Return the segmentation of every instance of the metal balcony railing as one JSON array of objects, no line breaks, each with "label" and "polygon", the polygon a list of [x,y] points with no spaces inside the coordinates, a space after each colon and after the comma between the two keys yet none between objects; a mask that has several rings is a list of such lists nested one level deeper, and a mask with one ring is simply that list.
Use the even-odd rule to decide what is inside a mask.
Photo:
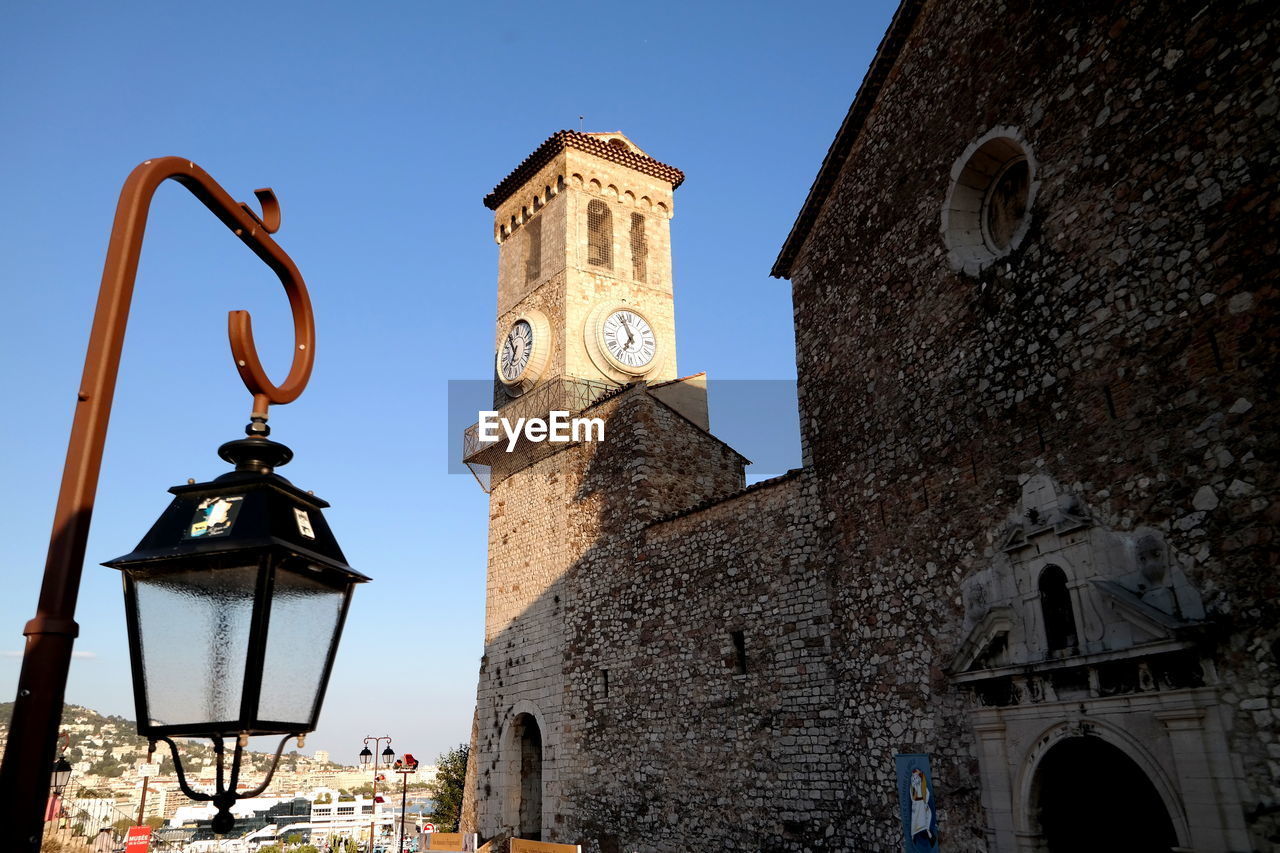
[{"label": "metal balcony railing", "polygon": [[[551,411],[566,411],[572,416],[587,409],[603,398],[620,390],[623,386],[608,381],[565,378],[547,380],[528,392],[511,400],[497,410],[500,417],[513,424],[520,418],[546,418]],[[494,459],[493,454],[505,452],[508,438],[499,431],[499,439],[490,441],[480,441],[478,422],[464,430],[462,458],[485,490],[490,490],[489,469]]]}]

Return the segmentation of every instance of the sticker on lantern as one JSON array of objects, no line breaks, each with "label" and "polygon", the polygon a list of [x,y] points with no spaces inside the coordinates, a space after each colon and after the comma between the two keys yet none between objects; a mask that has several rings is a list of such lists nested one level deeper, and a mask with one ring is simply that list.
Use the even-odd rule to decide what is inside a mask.
[{"label": "sticker on lantern", "polygon": [[198,503],[185,538],[209,538],[228,534],[233,526],[243,500],[243,496],[210,497]]}]

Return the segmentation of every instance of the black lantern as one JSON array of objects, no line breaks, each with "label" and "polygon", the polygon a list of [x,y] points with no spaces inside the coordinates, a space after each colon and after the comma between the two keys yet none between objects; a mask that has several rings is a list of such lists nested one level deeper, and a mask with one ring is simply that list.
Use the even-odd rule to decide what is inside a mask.
[{"label": "black lantern", "polygon": [[[122,571],[139,735],[169,743],[183,792],[192,799],[215,802],[219,809],[212,829],[223,833],[231,828],[230,808],[236,799],[255,796],[268,786],[275,763],[259,790],[237,793],[240,756],[251,735],[285,735],[276,753],[276,763],[288,739],[314,731],[354,586],[369,579],[348,565],[321,512],[329,504],[297,488],[272,470],[293,458],[289,448],[261,436],[224,443],[218,454],[237,468],[210,482],[171,487],[175,499],[133,552],[104,564]],[[172,736],[212,738],[218,761],[216,794],[189,790]],[[223,784],[223,742],[224,737],[237,738],[228,782]]]},{"label": "black lantern", "polygon": [[66,760],[65,756],[60,756],[53,766],[51,774],[51,787],[55,796],[60,796],[69,782],[72,771],[72,765]]},{"label": "black lantern", "polygon": [[395,753],[388,745],[382,753],[382,758],[384,765],[390,766],[394,759]]},{"label": "black lantern", "polygon": [[372,750],[365,746],[359,754],[359,761],[362,766],[368,766],[373,756]]}]

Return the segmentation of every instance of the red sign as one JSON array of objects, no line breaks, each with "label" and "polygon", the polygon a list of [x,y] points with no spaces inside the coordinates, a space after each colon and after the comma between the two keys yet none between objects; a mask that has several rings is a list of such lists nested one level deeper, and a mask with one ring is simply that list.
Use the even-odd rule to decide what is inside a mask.
[{"label": "red sign", "polygon": [[426,823],[423,827],[423,833],[435,833],[435,827],[433,823]]},{"label": "red sign", "polygon": [[127,834],[125,848],[125,853],[148,853],[152,828],[148,826],[135,826],[129,828]]}]

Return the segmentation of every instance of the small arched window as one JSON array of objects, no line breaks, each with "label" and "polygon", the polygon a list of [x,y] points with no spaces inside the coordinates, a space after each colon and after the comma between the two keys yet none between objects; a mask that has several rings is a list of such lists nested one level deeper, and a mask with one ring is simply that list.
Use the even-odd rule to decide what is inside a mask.
[{"label": "small arched window", "polygon": [[1050,651],[1074,649],[1078,644],[1075,620],[1066,578],[1061,568],[1050,565],[1041,572],[1039,580],[1039,592],[1047,646]]},{"label": "small arched window", "polygon": [[647,277],[647,242],[645,230],[645,218],[642,214],[635,213],[631,214],[631,228],[630,237],[633,271],[633,279],[638,282],[645,282]]},{"label": "small arched window", "polygon": [[538,280],[541,274],[541,217],[532,219],[525,227],[526,239],[526,250],[525,263],[526,283],[532,283]]},{"label": "small arched window", "polygon": [[612,233],[611,214],[606,204],[599,199],[593,199],[588,203],[587,216],[588,244],[588,264],[612,269]]}]

